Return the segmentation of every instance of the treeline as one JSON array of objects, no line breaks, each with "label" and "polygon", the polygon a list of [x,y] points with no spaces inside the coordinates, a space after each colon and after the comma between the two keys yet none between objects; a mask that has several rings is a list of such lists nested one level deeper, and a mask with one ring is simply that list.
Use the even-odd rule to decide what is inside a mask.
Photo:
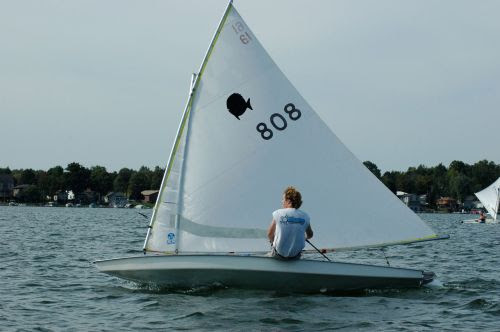
[{"label": "treeline", "polygon": [[112,191],[117,192],[125,193],[128,198],[134,200],[141,200],[141,191],[152,189],[159,189],[163,175],[163,169],[158,166],[151,170],[147,167],[143,166],[137,171],[129,168],[123,168],[117,172],[108,172],[104,166],[95,166],[87,168],[78,163],[74,162],[67,165],[67,167],[57,166],[53,167],[48,170],[19,169],[0,168],[0,174],[10,174],[14,179],[15,185],[31,185],[23,191],[22,200],[26,202],[35,203],[46,201],[46,197],[52,197],[59,191],[72,190],[75,194],[80,193],[88,189],[96,192],[102,197]]},{"label": "treeline", "polygon": [[443,197],[451,197],[463,202],[466,197],[485,188],[495,181],[500,175],[500,165],[490,161],[482,160],[470,165],[461,161],[454,161],[447,167],[440,163],[436,166],[432,167],[421,165],[417,167],[411,167],[406,171],[388,171],[382,174],[379,168],[373,163],[365,160],[364,165],[388,187],[392,192],[401,191],[419,195],[426,194],[428,203],[433,206],[438,198]]},{"label": "treeline", "polygon": [[[103,196],[112,191],[124,193],[129,199],[138,200],[142,199],[141,190],[159,189],[163,175],[163,169],[157,166],[153,169],[144,166],[137,170],[123,168],[117,172],[108,172],[104,166],[95,166],[87,168],[74,161],[65,167],[56,166],[48,170],[18,169],[0,168],[0,174],[9,174],[13,176],[16,185],[25,184],[30,186],[23,191],[24,201],[34,203],[46,201],[46,197],[52,197],[60,190],[72,190],[76,194],[89,189],[98,193]],[[432,167],[421,165],[417,167],[411,167],[406,171],[387,171],[382,174],[381,170],[372,162],[366,160],[363,164],[393,192],[400,191],[419,195],[426,194],[429,205],[433,206],[438,198],[447,196],[462,201],[468,196],[488,186],[500,176],[500,165],[490,161],[482,160],[470,165],[461,161],[452,161],[448,168],[442,164]]]}]

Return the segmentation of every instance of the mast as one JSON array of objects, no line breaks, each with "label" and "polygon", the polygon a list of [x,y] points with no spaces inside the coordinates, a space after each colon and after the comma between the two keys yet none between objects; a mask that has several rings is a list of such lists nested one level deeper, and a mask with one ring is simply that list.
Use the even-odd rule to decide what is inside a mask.
[{"label": "mast", "polygon": [[[196,90],[209,58],[231,9],[233,0],[230,0],[227,6],[206,52],[199,70],[198,74],[193,74],[190,89],[189,96],[184,109],[180,124],[177,131],[176,138],[172,147],[168,161],[161,184],[159,193],[151,218],[143,247],[144,254],[146,254],[146,247],[151,234],[152,229],[156,219],[158,209],[162,201],[162,197],[164,192],[164,186],[168,179],[174,161],[175,155],[178,149],[186,123],[189,128],[189,117]],[[177,232],[179,228],[180,212],[179,203],[175,220],[175,226]],[[181,191],[182,187],[182,172],[181,174],[181,185],[179,188],[178,197],[182,199]],[[184,148],[186,148],[188,139],[188,131],[187,134]],[[176,241],[176,254],[178,250],[178,241]]]}]

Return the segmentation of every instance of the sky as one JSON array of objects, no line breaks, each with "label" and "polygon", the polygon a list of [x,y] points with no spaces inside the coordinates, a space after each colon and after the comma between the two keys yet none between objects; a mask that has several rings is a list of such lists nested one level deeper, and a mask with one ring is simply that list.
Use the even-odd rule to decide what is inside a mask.
[{"label": "sky", "polygon": [[[499,126],[500,122],[500,1],[429,0],[425,1],[349,0],[339,1],[235,0],[234,5],[260,42],[302,95],[342,141],[361,161],[370,160],[383,170],[402,170],[422,164],[429,166],[461,160],[471,164],[484,158],[500,164]],[[0,167],[46,169],[76,161],[87,167],[101,165],[112,171],[125,167],[138,169],[141,165],[165,167],[187,97],[191,74],[197,71],[227,3],[223,0],[133,0],[0,0]]]}]

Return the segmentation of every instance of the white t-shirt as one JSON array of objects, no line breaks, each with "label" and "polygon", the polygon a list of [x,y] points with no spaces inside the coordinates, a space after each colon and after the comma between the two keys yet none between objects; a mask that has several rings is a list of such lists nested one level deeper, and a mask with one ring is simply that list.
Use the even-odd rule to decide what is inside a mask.
[{"label": "white t-shirt", "polygon": [[285,209],[280,209],[273,212],[273,220],[275,221],[276,225],[275,235],[273,245],[278,254],[284,257],[293,257],[298,255],[305,246],[305,232],[310,224],[310,218],[307,213],[298,209],[290,208],[283,208]]}]

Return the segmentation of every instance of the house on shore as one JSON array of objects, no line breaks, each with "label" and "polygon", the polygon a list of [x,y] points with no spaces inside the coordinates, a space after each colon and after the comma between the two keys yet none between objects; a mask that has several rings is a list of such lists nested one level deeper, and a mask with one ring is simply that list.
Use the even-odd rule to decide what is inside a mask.
[{"label": "house on shore", "polygon": [[86,189],[86,190],[80,193],[76,194],[75,201],[80,204],[85,204],[98,203],[100,200],[100,196],[98,192],[93,191],[89,188]]},{"label": "house on shore", "polygon": [[479,209],[483,208],[483,204],[473,195],[470,195],[465,198],[463,203],[463,207],[466,211],[470,211],[474,209]]},{"label": "house on shore", "polygon": [[457,211],[458,205],[457,201],[454,198],[450,197],[442,197],[436,200],[436,206],[439,212],[448,212],[448,213],[452,212]]},{"label": "house on shore", "polygon": [[24,190],[25,190],[31,186],[27,184],[20,184],[22,185],[18,185],[12,188],[13,190],[13,194],[11,195],[15,198],[19,198]]},{"label": "house on shore", "polygon": [[108,204],[109,204],[110,207],[123,208],[128,202],[128,200],[124,193],[118,192],[109,192],[104,198],[104,202]]},{"label": "house on shore", "polygon": [[54,196],[53,199],[53,201],[58,203],[59,204],[64,204],[68,202],[73,202],[75,198],[75,195],[72,190],[58,190]]},{"label": "house on shore", "polygon": [[146,203],[155,203],[157,199],[159,192],[159,190],[145,190],[140,193],[144,196],[143,202]]},{"label": "house on shore", "polygon": [[[422,197],[418,195],[404,192],[400,191],[396,191],[396,196],[406,205],[412,210],[415,212],[423,212],[423,205],[421,201]],[[425,196],[423,199],[425,200]],[[426,195],[421,195],[424,196]]]}]

